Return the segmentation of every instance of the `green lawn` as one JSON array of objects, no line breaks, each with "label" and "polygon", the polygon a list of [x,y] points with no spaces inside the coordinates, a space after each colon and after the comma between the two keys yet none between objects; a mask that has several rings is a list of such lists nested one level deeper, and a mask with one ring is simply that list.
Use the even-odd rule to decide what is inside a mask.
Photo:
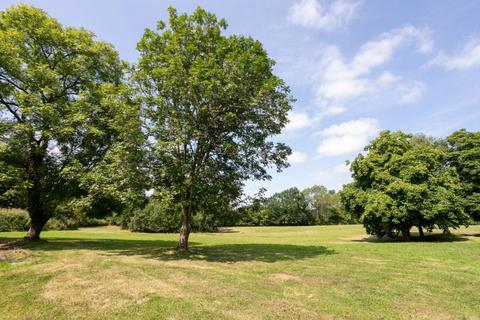
[{"label": "green lawn", "polygon": [[[229,232],[191,235],[192,252],[181,254],[171,249],[176,245],[177,235],[132,233],[113,227],[89,228],[73,231],[51,231],[43,233],[44,241],[24,249],[0,251],[0,319],[323,319],[480,319],[480,225],[456,231],[455,237],[443,238],[439,235],[429,236],[426,242],[376,242],[366,238],[362,226],[277,227],[248,227],[230,228]],[[0,233],[1,241],[21,237],[24,233]]]}]

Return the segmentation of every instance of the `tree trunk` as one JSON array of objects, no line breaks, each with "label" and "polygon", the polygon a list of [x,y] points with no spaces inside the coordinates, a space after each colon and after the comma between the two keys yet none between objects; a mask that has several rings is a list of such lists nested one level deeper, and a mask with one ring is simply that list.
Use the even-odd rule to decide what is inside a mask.
[{"label": "tree trunk", "polygon": [[32,241],[36,241],[40,239],[40,234],[46,222],[44,218],[35,218],[35,219],[31,216],[30,228],[29,229],[24,239]]},{"label": "tree trunk", "polygon": [[28,170],[29,172],[29,179],[32,183],[28,191],[28,211],[30,218],[30,227],[24,239],[29,240],[39,240],[41,231],[48,220],[48,218],[44,211],[44,207],[42,199],[42,193],[41,180],[42,174],[41,169],[43,158],[43,154],[37,152],[33,152],[30,158]]},{"label": "tree trunk", "polygon": [[191,221],[191,209],[190,205],[182,204],[182,217],[181,226],[179,231],[180,235],[179,242],[177,248],[179,250],[183,251],[187,251],[189,250],[189,246],[188,242],[189,236],[191,229],[190,223]]},{"label": "tree trunk", "polygon": [[424,232],[422,227],[420,226],[418,226],[418,229],[420,238],[424,238]]},{"label": "tree trunk", "polygon": [[411,228],[406,228],[402,230],[402,239],[405,241],[409,241],[411,240],[410,229]]}]

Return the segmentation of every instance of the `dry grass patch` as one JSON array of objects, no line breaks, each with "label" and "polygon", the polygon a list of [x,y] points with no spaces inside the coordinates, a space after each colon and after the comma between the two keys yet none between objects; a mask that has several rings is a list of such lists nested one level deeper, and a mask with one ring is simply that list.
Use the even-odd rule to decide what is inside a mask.
[{"label": "dry grass patch", "polygon": [[267,279],[275,281],[281,281],[279,282],[290,281],[300,281],[300,277],[297,277],[299,276],[283,273],[277,273],[275,274],[271,274],[267,276]]},{"label": "dry grass patch", "polygon": [[86,254],[81,263],[69,263],[63,260],[47,264],[42,266],[57,274],[44,286],[42,296],[43,298],[70,308],[81,306],[86,307],[92,311],[114,311],[135,304],[141,304],[147,301],[148,296],[153,294],[165,297],[183,297],[183,292],[177,286],[177,281],[185,281],[183,274],[169,273],[166,279],[160,279],[150,275],[132,265],[126,268],[120,261],[101,266],[106,262],[93,255]]}]

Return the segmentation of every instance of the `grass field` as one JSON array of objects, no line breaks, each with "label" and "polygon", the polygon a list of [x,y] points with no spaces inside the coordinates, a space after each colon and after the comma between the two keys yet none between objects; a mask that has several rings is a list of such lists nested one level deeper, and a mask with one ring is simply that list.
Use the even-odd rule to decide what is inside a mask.
[{"label": "grass field", "polygon": [[[176,245],[177,235],[132,233],[113,227],[89,228],[73,231],[51,231],[43,233],[45,241],[20,249],[0,251],[0,319],[9,319],[476,319],[480,319],[480,225],[456,231],[454,236],[447,238],[437,235],[429,236],[426,242],[378,242],[367,239],[361,226],[347,226],[279,227],[246,227],[232,228],[221,233],[193,234],[191,253],[178,253],[171,249]],[[1,242],[20,237],[24,233],[0,233]]]}]

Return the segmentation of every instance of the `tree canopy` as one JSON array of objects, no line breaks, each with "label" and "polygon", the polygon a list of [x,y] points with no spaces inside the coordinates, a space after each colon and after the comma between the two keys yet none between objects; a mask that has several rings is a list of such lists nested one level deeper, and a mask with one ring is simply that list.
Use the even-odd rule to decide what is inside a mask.
[{"label": "tree canopy", "polygon": [[[25,5],[17,5],[0,13],[0,159],[3,180],[13,182],[16,194],[24,194],[25,202],[31,218],[31,228],[26,237],[37,239],[43,227],[60,203],[72,199],[80,199],[91,204],[94,200],[109,194],[113,202],[120,202],[130,187],[123,189],[122,183],[135,177],[136,167],[128,163],[140,155],[141,137],[138,109],[130,100],[127,87],[123,84],[124,66],[111,44],[95,40],[93,34],[81,28],[65,27],[39,9]],[[115,178],[109,179],[113,169],[116,173]]]},{"label": "tree canopy", "polygon": [[393,236],[400,232],[405,239],[410,239],[410,229],[415,226],[419,229],[420,234],[423,235],[423,228],[430,230],[438,228],[446,231],[450,228],[455,228],[461,225],[468,225],[469,218],[463,209],[462,200],[459,194],[459,178],[455,169],[446,165],[449,150],[433,140],[398,132],[384,131],[365,148],[366,154],[361,154],[350,164],[354,182],[345,186],[341,194],[342,202],[347,211],[357,216],[364,225],[368,233],[380,236],[388,235]]},{"label": "tree canopy", "polygon": [[461,183],[461,194],[464,199],[464,204],[465,212],[471,216],[475,221],[480,221],[480,132],[468,132],[465,130],[459,130],[447,137],[450,152],[449,157],[449,164],[454,167],[455,167],[459,175]]},{"label": "tree canopy", "polygon": [[249,37],[234,35],[227,36],[222,33],[227,27],[226,21],[200,8],[196,9],[192,15],[178,14],[174,8],[169,8],[169,23],[159,22],[156,31],[147,29],[137,47],[140,52],[140,58],[134,76],[142,97],[143,108],[148,122],[153,154],[152,168],[156,187],[169,189],[182,207],[179,249],[188,249],[188,239],[192,215],[198,208],[207,207],[211,198],[231,200],[240,194],[243,181],[249,178],[268,179],[267,167],[272,165],[280,169],[287,165],[286,158],[291,151],[285,144],[269,142],[269,137],[280,133],[287,122],[287,113],[291,108],[291,99],[288,88],[281,79],[274,75],[272,69],[274,64],[260,43]]}]

